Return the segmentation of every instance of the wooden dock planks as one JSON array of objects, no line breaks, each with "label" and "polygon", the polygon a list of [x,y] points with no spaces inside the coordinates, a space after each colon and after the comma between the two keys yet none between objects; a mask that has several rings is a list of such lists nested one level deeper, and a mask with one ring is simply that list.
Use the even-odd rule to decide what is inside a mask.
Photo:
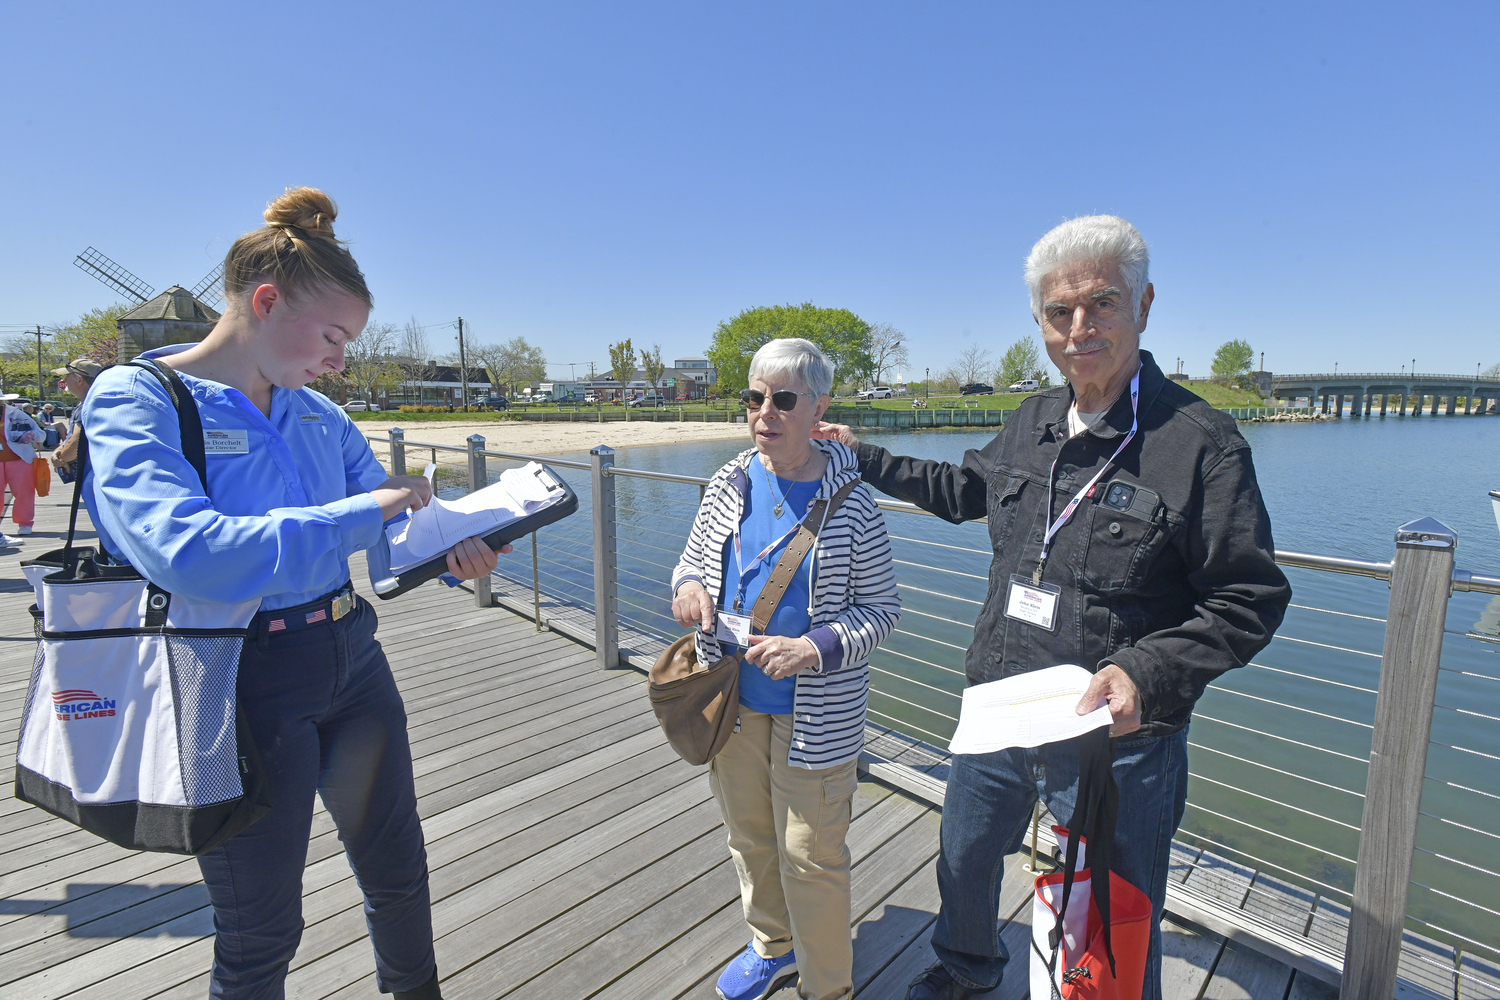
[{"label": "wooden dock planks", "polygon": [[[709,997],[720,969],[748,940],[723,830],[703,772],[676,759],[653,722],[637,672],[595,670],[592,651],[501,608],[475,609],[467,592],[432,585],[392,602],[375,601],[382,640],[406,702],[430,867],[439,963],[450,998],[522,996],[547,1000]],[[212,950],[210,914],[193,859],[124,852],[7,797],[0,800],[0,998],[184,998],[204,996]],[[856,988],[861,1000],[904,997],[906,984],[933,960],[929,941],[938,902],[934,875],[939,813],[922,801],[869,780],[861,782],[851,832]],[[289,998],[376,997],[360,898],[327,812],[316,809],[304,883],[306,931],[288,983]],[[1168,920],[1164,922],[1166,996],[1226,998],[1269,995],[1327,1000],[1330,988],[1199,928]],[[1338,934],[1337,915],[1326,907],[1320,924],[1310,895],[1211,854],[1174,844],[1172,877],[1267,920]],[[0,559],[0,779],[9,784],[21,707],[34,647],[15,550]],[[992,997],[1024,998],[1030,927],[1030,881],[1017,854],[1008,860],[1001,912],[1014,970]],[[947,759],[901,734],[887,733],[886,754],[940,779]],[[55,496],[39,502],[38,530],[24,551],[53,548],[66,508]],[[1459,996],[1495,996],[1496,968],[1466,958],[1465,974],[1455,972]],[[1423,991],[1449,983],[1441,954],[1423,952]]]}]

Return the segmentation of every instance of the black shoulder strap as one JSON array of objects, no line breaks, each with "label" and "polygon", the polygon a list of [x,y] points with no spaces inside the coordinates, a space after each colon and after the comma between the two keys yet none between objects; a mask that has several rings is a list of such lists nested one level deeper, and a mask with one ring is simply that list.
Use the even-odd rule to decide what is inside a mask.
[{"label": "black shoulder strap", "polygon": [[151,373],[164,385],[177,413],[183,455],[198,474],[206,495],[208,491],[205,444],[200,415],[197,406],[185,384],[171,367],[154,360],[141,361],[137,360],[129,363]]},{"label": "black shoulder strap", "polygon": [[[177,415],[182,453],[197,474],[207,496],[208,490],[205,446],[200,414],[190,392],[174,370],[154,360],[136,360],[128,363],[151,373],[161,382],[172,402]],[[71,504],[68,533],[63,556],[64,564],[70,571],[74,564],[72,553],[83,484],[88,467],[89,457],[86,429],[80,423],[77,459],[78,465]]]}]

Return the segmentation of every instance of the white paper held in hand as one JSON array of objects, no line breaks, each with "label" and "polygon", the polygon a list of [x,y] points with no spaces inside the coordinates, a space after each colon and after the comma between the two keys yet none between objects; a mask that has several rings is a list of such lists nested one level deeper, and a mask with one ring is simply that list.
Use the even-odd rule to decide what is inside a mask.
[{"label": "white paper held in hand", "polygon": [[562,489],[539,463],[534,463],[504,472],[496,483],[455,500],[433,499],[409,518],[385,528],[391,554],[391,573],[397,574],[442,554],[464,539],[473,536],[482,536],[534,512],[562,494]]},{"label": "white paper held in hand", "polygon": [[953,754],[982,754],[1012,747],[1033,747],[1074,738],[1101,726],[1113,723],[1105,698],[1095,710],[1081,717],[1074,711],[1093,675],[1081,666],[1065,664],[970,687],[964,690],[958,726],[949,746]]}]

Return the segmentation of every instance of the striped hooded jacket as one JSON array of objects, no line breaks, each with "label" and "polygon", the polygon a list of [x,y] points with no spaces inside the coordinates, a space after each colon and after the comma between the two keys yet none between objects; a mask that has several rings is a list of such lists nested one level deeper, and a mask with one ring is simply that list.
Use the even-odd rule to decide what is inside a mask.
[{"label": "striped hooded jacket", "polygon": [[[884,516],[865,486],[856,488],[820,531],[815,548],[807,558],[813,565],[811,628],[807,635],[819,652],[819,665],[796,675],[793,729],[788,764],[807,769],[829,768],[856,758],[862,746],[869,681],[868,656],[892,632],[901,610]],[[690,579],[704,585],[717,608],[722,608],[723,551],[743,513],[749,486],[748,471],[758,452],[750,448],[720,469],[709,483],[672,582],[673,592]],[[811,444],[827,454],[829,462],[815,497],[829,497],[849,481],[860,478],[855,452],[836,442],[815,440]],[[713,663],[724,655],[714,634],[697,631],[696,650],[700,662]]]}]

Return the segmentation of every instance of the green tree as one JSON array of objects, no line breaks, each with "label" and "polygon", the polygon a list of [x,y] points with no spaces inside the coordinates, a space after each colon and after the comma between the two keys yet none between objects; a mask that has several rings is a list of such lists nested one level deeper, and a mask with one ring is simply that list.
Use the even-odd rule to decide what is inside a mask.
[{"label": "green tree", "polygon": [[646,381],[653,395],[657,393],[658,386],[661,382],[666,367],[663,362],[661,345],[657,344],[648,350],[644,349],[640,351],[641,366],[644,370]]},{"label": "green tree", "polygon": [[542,349],[532,345],[523,337],[518,336],[498,344],[483,344],[471,349],[471,356],[487,369],[494,391],[499,392],[502,386],[509,388],[512,397],[517,386],[547,381],[546,360]]},{"label": "green tree", "polygon": [[634,375],[636,355],[631,338],[627,338],[622,341],[608,345],[611,367],[610,376],[620,384],[622,400],[628,385]]},{"label": "green tree", "polygon": [[875,363],[871,355],[871,327],[848,309],[822,308],[806,302],[800,305],[765,306],[748,309],[729,320],[719,322],[706,353],[717,369],[717,391],[720,396],[736,394],[748,386],[748,365],[755,351],[773,338],[798,337],[809,340],[825,352],[834,366],[834,385],[861,381],[873,376]]},{"label": "green tree", "polygon": [[1211,370],[1214,381],[1238,387],[1244,388],[1252,369],[1254,356],[1253,348],[1247,341],[1237,339],[1223,343],[1217,350],[1211,364]]},{"label": "green tree", "polygon": [[0,358],[0,393],[19,392],[23,387],[29,391],[36,381],[36,368],[34,360],[29,364],[22,358]]},{"label": "green tree", "polygon": [[994,375],[995,387],[1002,389],[1020,381],[1031,379],[1042,380],[1038,372],[1042,370],[1040,350],[1033,336],[1027,335],[1013,343],[1005,352]]},{"label": "green tree", "polygon": [[73,323],[52,328],[52,342],[54,353],[68,361],[80,358],[87,358],[105,366],[118,362],[118,319],[132,307],[119,303],[108,307],[89,310]]}]

